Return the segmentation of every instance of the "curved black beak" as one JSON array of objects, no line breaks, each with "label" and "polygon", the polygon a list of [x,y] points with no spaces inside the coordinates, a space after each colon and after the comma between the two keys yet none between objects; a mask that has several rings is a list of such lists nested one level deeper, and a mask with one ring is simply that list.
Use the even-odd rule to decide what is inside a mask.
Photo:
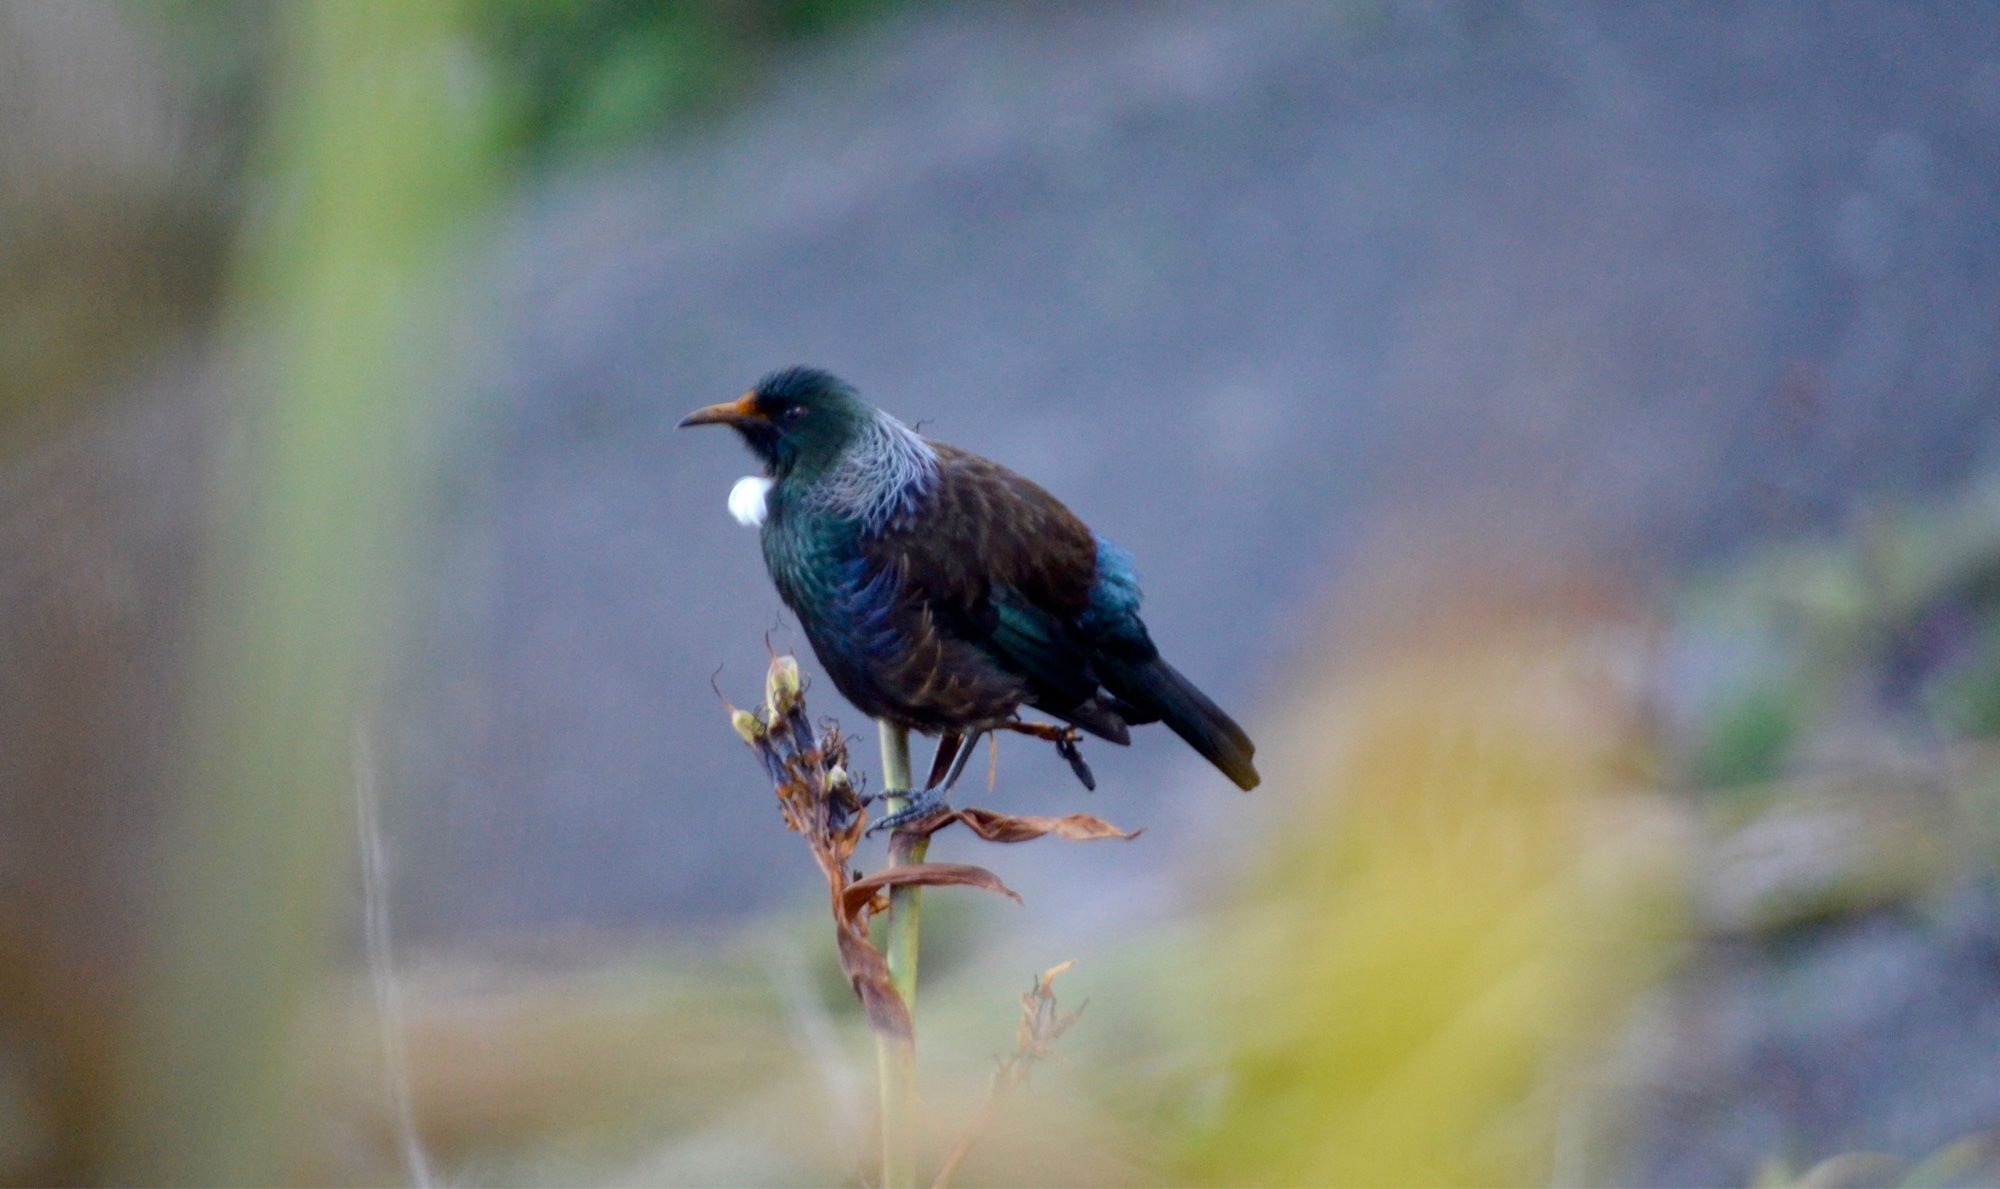
[{"label": "curved black beak", "polygon": [[758,422],[769,420],[759,408],[753,391],[734,401],[707,406],[691,412],[678,423],[678,428],[717,424],[739,426],[749,422]]}]

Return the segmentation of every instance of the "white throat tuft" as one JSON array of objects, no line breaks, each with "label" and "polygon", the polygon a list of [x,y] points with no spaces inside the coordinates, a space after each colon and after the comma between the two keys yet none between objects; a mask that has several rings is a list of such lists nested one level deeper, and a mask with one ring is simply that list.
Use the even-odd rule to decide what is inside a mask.
[{"label": "white throat tuft", "polygon": [[732,488],[728,497],[728,508],[731,515],[739,524],[748,527],[760,527],[768,515],[766,497],[773,483],[770,479],[755,475],[742,477]]}]

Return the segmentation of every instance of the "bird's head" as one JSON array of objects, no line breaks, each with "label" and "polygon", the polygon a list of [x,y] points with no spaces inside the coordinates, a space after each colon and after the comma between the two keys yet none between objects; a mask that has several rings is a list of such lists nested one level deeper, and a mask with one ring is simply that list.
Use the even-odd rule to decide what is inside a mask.
[{"label": "bird's head", "polygon": [[773,477],[783,479],[797,472],[814,475],[834,463],[875,412],[847,383],[824,371],[805,367],[793,367],[769,374],[739,399],[698,409],[683,419],[679,426],[726,425],[736,430]]}]

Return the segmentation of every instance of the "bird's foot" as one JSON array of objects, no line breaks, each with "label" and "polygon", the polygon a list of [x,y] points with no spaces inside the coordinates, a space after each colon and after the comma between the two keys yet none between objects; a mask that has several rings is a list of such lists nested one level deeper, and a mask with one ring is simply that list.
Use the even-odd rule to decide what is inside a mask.
[{"label": "bird's foot", "polygon": [[870,824],[865,832],[870,835],[885,831],[896,831],[927,820],[944,812],[948,808],[945,791],[939,787],[914,792],[902,793],[885,790],[880,797],[885,801],[898,796],[907,798],[903,807]]},{"label": "bird's foot", "polygon": [[1083,757],[1079,748],[1080,735],[1072,729],[1064,738],[1056,741],[1056,750],[1070,765],[1073,772],[1088,792],[1094,792],[1096,788],[1094,774]]},{"label": "bird's foot", "polygon": [[1093,772],[1083,758],[1079,746],[1083,733],[1073,726],[1061,727],[1051,724],[1016,720],[1002,725],[1009,730],[1053,743],[1059,755],[1069,763],[1073,772],[1088,791],[1095,791],[1096,784]]}]

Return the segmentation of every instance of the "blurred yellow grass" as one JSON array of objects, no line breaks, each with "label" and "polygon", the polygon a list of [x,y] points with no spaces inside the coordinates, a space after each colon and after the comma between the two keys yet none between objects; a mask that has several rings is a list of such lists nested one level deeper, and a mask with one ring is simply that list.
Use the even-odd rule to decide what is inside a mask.
[{"label": "blurred yellow grass", "polygon": [[1672,956],[1683,926],[1677,887],[1687,839],[1677,816],[1626,790],[1648,753],[1641,686],[1645,623],[1584,581],[1525,589],[1495,571],[1455,576],[1456,597],[1410,607],[1407,592],[1351,625],[1360,646],[1328,676],[1327,689],[1298,698],[1292,736],[1305,744],[1285,765],[1292,816],[1206,967],[1223,984],[1230,1076],[1214,1121],[1187,1146],[1183,1167],[1192,1181],[1243,1184],[1544,1184],[1556,1173],[1566,1070],[1611,1028]]}]

